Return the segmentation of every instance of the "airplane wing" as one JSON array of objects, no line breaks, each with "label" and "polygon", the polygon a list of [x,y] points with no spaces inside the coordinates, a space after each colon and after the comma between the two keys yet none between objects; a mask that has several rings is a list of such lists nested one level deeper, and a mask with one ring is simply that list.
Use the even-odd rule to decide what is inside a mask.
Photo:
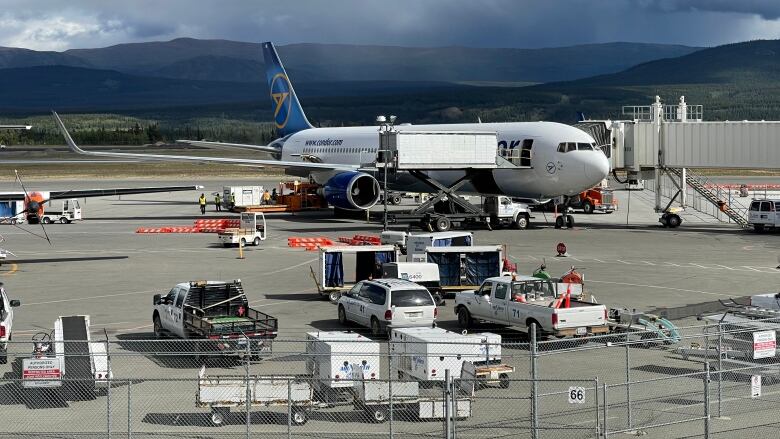
[{"label": "airplane wing", "polygon": [[[196,185],[189,186],[168,186],[154,187],[122,188],[91,189],[83,190],[49,191],[49,200],[76,198],[82,198],[106,196],[142,194],[181,191],[201,190],[204,186]],[[22,192],[13,192],[11,193],[0,193],[0,202],[17,201],[23,201],[26,195]]]},{"label": "airplane wing", "polygon": [[33,127],[30,125],[0,125],[0,129],[7,130],[29,130]]},{"label": "airplane wing", "polygon": [[56,112],[52,112],[54,119],[72,152],[84,155],[123,158],[150,161],[173,161],[203,163],[230,164],[258,167],[273,167],[306,171],[325,171],[329,170],[344,171],[352,171],[360,169],[355,165],[300,162],[269,160],[246,159],[242,158],[210,157],[186,156],[151,154],[121,153],[108,152],[86,151],[76,145],[59,116]]},{"label": "airplane wing", "polygon": [[188,140],[176,140],[177,143],[189,144],[195,146],[222,148],[230,148],[251,150],[268,153],[280,153],[279,149],[269,146],[257,145],[243,144],[219,142]]}]

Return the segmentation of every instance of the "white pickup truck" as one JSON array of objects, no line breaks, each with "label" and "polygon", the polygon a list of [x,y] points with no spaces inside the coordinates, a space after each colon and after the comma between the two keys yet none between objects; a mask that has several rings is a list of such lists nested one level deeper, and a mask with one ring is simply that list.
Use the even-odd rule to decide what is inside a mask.
[{"label": "white pickup truck", "polygon": [[467,329],[477,320],[518,327],[530,332],[530,326],[535,323],[539,335],[568,336],[580,336],[607,333],[609,329],[607,318],[607,308],[603,305],[585,302],[565,297],[569,286],[564,283],[524,276],[515,275],[489,278],[484,281],[478,290],[461,292],[456,295],[454,308],[460,328]]},{"label": "white pickup truck", "polygon": [[0,285],[0,364],[7,364],[7,353],[8,343],[11,339],[14,312],[12,308],[20,306],[20,300],[10,300],[4,288]]}]

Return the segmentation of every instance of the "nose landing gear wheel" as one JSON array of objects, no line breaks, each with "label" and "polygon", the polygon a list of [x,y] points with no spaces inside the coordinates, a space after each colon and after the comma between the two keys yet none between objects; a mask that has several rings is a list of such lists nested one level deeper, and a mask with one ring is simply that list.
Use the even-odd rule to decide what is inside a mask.
[{"label": "nose landing gear wheel", "polygon": [[562,215],[560,215],[556,217],[555,222],[555,228],[557,229],[561,229],[564,225],[564,219]]},{"label": "nose landing gear wheel", "polygon": [[575,225],[574,219],[575,218],[571,215],[566,215],[566,225],[568,229],[574,228],[574,223]]}]

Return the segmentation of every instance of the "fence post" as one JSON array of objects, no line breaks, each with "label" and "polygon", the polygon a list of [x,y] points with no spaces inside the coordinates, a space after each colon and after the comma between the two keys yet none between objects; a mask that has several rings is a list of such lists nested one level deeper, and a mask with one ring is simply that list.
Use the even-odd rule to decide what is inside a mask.
[{"label": "fence post", "polygon": [[709,439],[710,425],[710,407],[709,409],[710,401],[709,392],[710,370],[710,366],[708,361],[705,364],[704,395],[704,438]]},{"label": "fence post", "polygon": [[450,370],[445,368],[445,381],[443,398],[444,406],[444,417],[445,439],[452,439],[451,434],[451,414],[450,399],[451,395],[450,390]]},{"label": "fence post", "polygon": [[[291,424],[292,410],[291,403],[292,399],[291,384],[291,379],[287,378],[288,391],[287,418],[287,435],[288,439],[292,438],[291,433]],[[310,384],[312,385],[315,383],[311,382]]]},{"label": "fence post", "polygon": [[531,378],[532,382],[531,393],[531,412],[532,416],[531,423],[531,439],[537,439],[538,435],[538,421],[537,380],[537,351],[538,347],[536,333],[537,335],[537,325],[533,322],[530,326],[530,334],[531,368]]},{"label": "fence post", "polygon": [[389,433],[390,439],[393,439],[394,435],[394,424],[393,389],[392,384],[393,380],[392,373],[391,371],[388,378],[389,402]]},{"label": "fence post", "polygon": [[608,394],[608,388],[606,383],[603,383],[603,421],[604,425],[603,430],[603,437],[606,439],[608,436],[608,397],[607,392]]},{"label": "fence post", "polygon": [[107,438],[110,439],[111,437],[111,387],[112,383],[110,359],[109,348],[109,343],[107,338],[105,344],[106,352],[106,356],[107,372],[106,377],[107,385],[106,390],[107,428]]},{"label": "fence post", "polygon": [[717,416],[722,418],[722,373],[723,367],[722,362],[723,354],[722,356],[723,338],[723,329],[722,324],[720,321],[718,324],[718,412]]},{"label": "fence post", "polygon": [[131,439],[132,437],[131,417],[132,413],[131,409],[132,405],[131,392],[132,380],[128,380],[127,395],[127,435],[128,439]]},{"label": "fence post", "polygon": [[594,387],[595,409],[596,431],[596,436],[597,438],[601,436],[601,430],[602,432],[601,425],[600,417],[599,394],[599,381],[597,376],[594,380]]},{"label": "fence post", "polygon": [[245,428],[246,434],[246,438],[250,439],[251,410],[251,398],[250,375],[251,344],[250,340],[248,336],[246,336],[245,368],[246,370],[246,387],[245,391],[246,395],[246,404],[245,402],[246,417],[245,421],[246,423]]},{"label": "fence post", "polygon": [[631,389],[630,380],[631,380],[630,369],[630,356],[629,339],[629,335],[626,331],[625,350],[625,371],[626,387],[627,409],[627,428],[633,428],[632,421]]}]

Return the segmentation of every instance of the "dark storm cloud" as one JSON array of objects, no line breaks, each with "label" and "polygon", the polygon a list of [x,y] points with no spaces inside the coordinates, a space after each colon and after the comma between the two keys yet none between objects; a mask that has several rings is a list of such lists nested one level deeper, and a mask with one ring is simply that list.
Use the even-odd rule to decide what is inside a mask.
[{"label": "dark storm cloud", "polygon": [[427,0],[397,0],[392,2],[373,0],[229,0],[135,0],[122,2],[99,0],[4,0],[0,20],[0,45],[59,50],[76,47],[96,47],[127,42],[173,39],[178,37],[217,38],[250,41],[272,40],[280,44],[303,42],[421,46],[542,47],[617,41],[630,41],[708,45],[760,38],[777,38],[780,34],[780,0]]},{"label": "dark storm cloud", "polygon": [[652,0],[644,2],[643,6],[656,8],[661,11],[666,12],[674,12],[685,11],[689,12],[706,11],[727,13],[754,14],[759,16],[764,19],[773,20],[780,18],[780,1],[776,0]]}]

